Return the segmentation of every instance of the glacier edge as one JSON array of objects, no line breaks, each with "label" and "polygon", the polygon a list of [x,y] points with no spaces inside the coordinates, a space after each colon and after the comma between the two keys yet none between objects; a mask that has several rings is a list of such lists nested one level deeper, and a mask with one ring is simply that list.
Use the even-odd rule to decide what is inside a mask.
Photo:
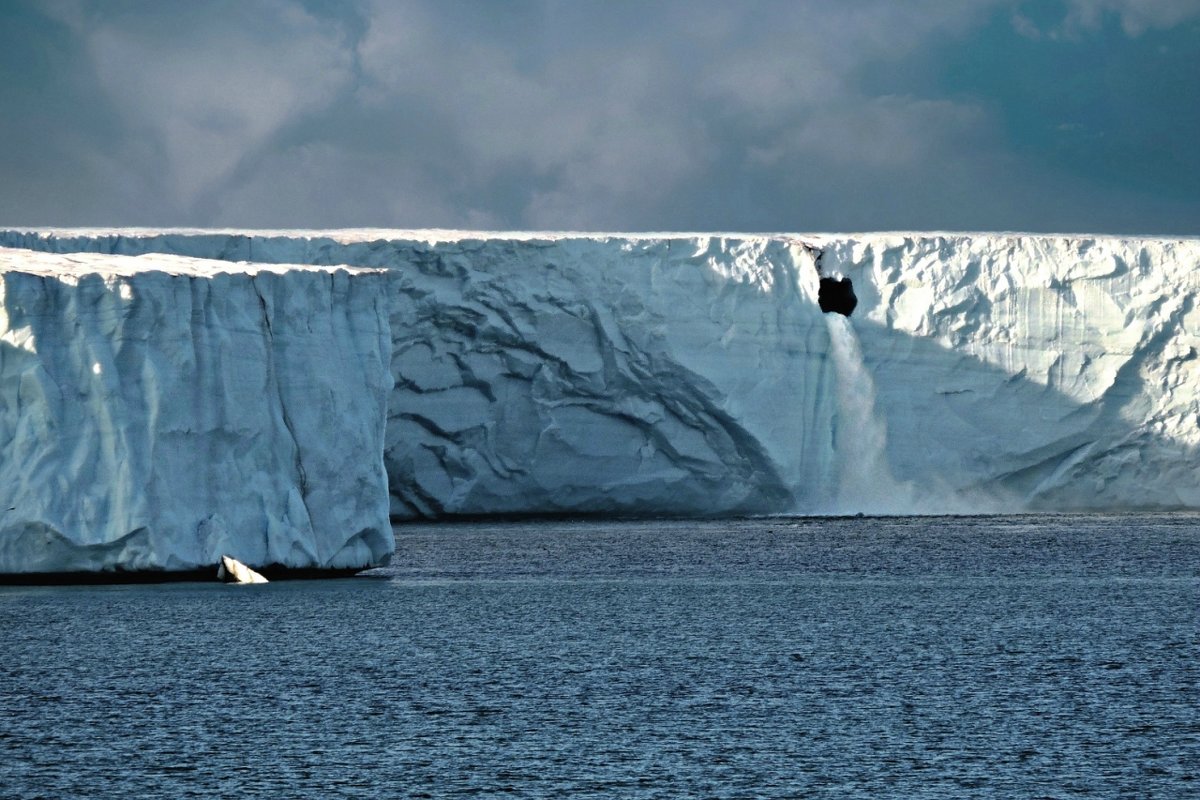
[{"label": "glacier edge", "polygon": [[[285,388],[274,433],[283,453],[269,468],[287,473],[292,491],[269,518],[291,520],[346,505],[334,490],[315,497],[303,472],[329,442],[316,437],[289,444],[287,411],[314,400],[300,363],[346,364],[370,351],[381,369],[347,377],[381,400],[352,414],[373,414],[393,520],[474,515],[549,513],[719,515],[773,513],[914,513],[1200,507],[1196,290],[1200,240],[1009,234],[482,234],[469,232],[72,230],[32,229],[0,232],[9,270],[30,270],[38,258],[95,259],[89,270],[121,258],[147,260],[128,269],[136,282],[159,258],[192,260],[212,284],[264,270],[285,286],[309,274],[369,273],[346,281],[364,289],[337,308],[322,294],[323,341],[268,372]],[[849,278],[858,303],[843,325],[847,345],[838,356],[831,324],[818,305],[820,277]],[[314,561],[344,558],[319,535],[296,554],[274,550],[271,556]],[[318,414],[317,431],[344,423],[353,400],[344,393]],[[380,525],[355,526],[366,505],[334,523],[343,536]],[[311,296],[283,294],[295,300],[286,317],[312,315]],[[197,339],[219,337],[224,320],[216,315]],[[374,322],[358,308],[372,292]],[[338,474],[347,464],[322,464],[320,474]],[[364,497],[373,483],[364,478],[351,494]],[[10,322],[4,341],[25,335]]]},{"label": "glacier edge", "polygon": [[381,452],[390,380],[390,337],[379,272],[316,269],[232,270],[173,256],[128,257],[32,256],[24,252],[0,249],[0,305],[3,315],[0,347],[0,573],[184,571],[213,565],[226,552],[249,564],[297,569],[346,569],[380,564],[393,551],[382,459],[362,458],[362,452]]}]

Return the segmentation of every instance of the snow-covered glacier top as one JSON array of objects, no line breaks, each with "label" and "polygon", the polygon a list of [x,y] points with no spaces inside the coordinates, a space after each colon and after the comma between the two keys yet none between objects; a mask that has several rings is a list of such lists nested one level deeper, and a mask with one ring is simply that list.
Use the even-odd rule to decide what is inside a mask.
[{"label": "snow-covered glacier top", "polygon": [[[896,512],[921,513],[1030,510],[1194,507],[1200,505],[1197,341],[1200,240],[1009,234],[609,234],[351,230],[334,231],[88,230],[33,229],[0,231],[0,264],[8,273],[38,274],[38,261],[54,253],[97,275],[188,274],[191,280],[231,281],[241,274],[287,284],[339,270],[379,270],[370,290],[386,315],[387,394],[381,451],[393,519],[505,513],[690,514]],[[345,299],[303,294],[312,314],[361,316]],[[318,374],[343,350],[314,357],[303,369]]]}]

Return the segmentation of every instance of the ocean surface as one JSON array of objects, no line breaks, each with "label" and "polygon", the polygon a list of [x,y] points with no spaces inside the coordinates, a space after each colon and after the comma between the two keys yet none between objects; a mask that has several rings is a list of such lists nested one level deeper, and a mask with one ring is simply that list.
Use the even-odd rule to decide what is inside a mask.
[{"label": "ocean surface", "polygon": [[868,798],[1200,797],[1200,515],[1085,516],[487,523],[401,527],[394,566],[355,578],[242,587],[195,583],[85,587],[0,587],[0,797],[791,797]]}]

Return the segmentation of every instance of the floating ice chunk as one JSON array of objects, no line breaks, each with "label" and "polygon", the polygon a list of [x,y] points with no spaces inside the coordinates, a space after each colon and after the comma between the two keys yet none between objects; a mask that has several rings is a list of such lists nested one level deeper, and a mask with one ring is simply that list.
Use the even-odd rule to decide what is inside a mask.
[{"label": "floating ice chunk", "polygon": [[265,584],[269,581],[262,575],[241,562],[227,555],[222,555],[217,568],[217,579],[225,583],[248,584]]}]

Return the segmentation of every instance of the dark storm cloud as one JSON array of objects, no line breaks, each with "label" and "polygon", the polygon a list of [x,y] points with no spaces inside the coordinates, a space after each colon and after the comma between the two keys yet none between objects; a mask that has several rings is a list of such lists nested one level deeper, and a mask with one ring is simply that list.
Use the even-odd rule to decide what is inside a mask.
[{"label": "dark storm cloud", "polygon": [[1093,230],[1200,234],[1200,107],[1193,88],[1200,56],[1200,0],[811,0],[807,2],[351,2],[283,0],[182,4],[62,1],[11,5],[0,28],[2,185],[0,219],[3,224],[90,224],[767,230],[960,229]]}]

